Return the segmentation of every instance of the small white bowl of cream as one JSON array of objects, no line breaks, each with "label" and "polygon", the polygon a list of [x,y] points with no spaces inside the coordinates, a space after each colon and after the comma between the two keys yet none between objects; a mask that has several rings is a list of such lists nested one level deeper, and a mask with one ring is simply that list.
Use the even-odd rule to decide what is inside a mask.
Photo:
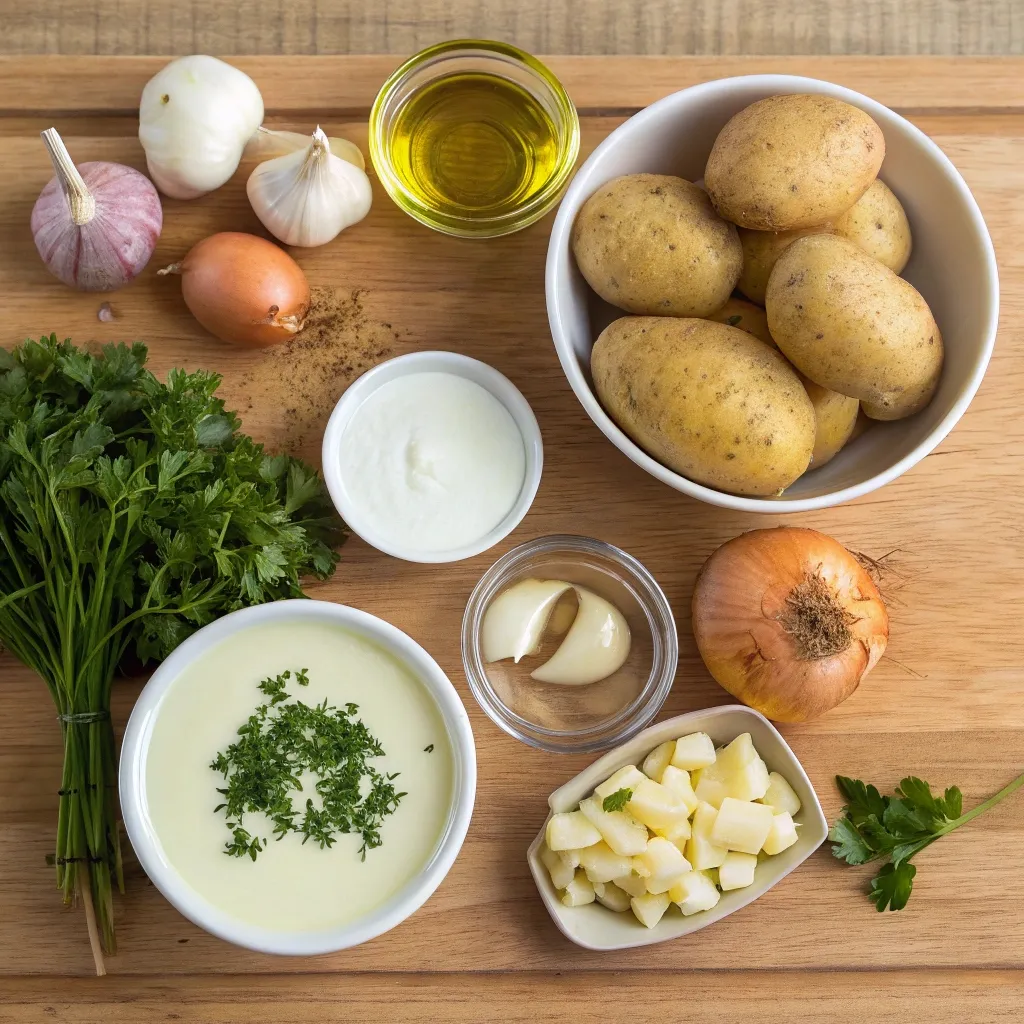
[{"label": "small white bowl of cream", "polygon": [[543,447],[538,423],[527,401],[511,381],[490,365],[454,352],[430,351],[401,356],[373,367],[346,390],[332,413],[323,440],[323,474],[334,504],[352,531],[376,549],[407,561],[430,563],[458,561],[482,553],[508,535],[526,515],[539,487],[543,464]]}]

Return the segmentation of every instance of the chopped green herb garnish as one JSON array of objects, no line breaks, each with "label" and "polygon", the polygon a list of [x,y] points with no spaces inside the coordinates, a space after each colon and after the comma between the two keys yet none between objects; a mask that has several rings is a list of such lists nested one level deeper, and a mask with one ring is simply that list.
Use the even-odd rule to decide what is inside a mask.
[{"label": "chopped green herb garnish", "polygon": [[602,805],[604,811],[609,812],[623,810],[631,799],[633,790],[630,788],[622,788],[604,798]]},{"label": "chopped green herb garnish", "polygon": [[[355,715],[359,706],[349,702],[343,711],[324,702],[312,707],[291,697],[287,684],[293,679],[300,687],[310,684],[306,669],[265,679],[257,687],[267,698],[238,730],[239,739],[217,755],[209,767],[224,776],[227,785],[217,790],[225,799],[214,808],[215,813],[223,811],[233,838],[225,843],[224,852],[230,856],[256,859],[269,840],[253,836],[241,825],[245,813],[263,813],[272,821],[277,841],[292,832],[302,835],[303,844],[311,839],[323,849],[332,846],[338,834],[359,833],[363,839],[360,855],[381,845],[380,828],[384,818],[395,811],[404,795],[392,785],[399,773],[383,774],[366,761],[385,754],[379,742]],[[307,772],[317,777],[315,790],[320,806],[308,797],[301,812],[293,803],[292,793],[303,791],[301,776]]]},{"label": "chopped green herb garnish", "polygon": [[434,744],[432,743],[430,744],[424,748],[424,752],[431,753],[433,752],[434,748]]},{"label": "chopped green herb garnish", "polygon": [[904,909],[911,895],[917,867],[909,862],[912,857],[938,839],[950,833],[986,811],[1024,784],[1024,775],[1020,775],[996,794],[967,813],[962,813],[962,793],[957,787],[949,787],[941,797],[933,795],[929,784],[915,777],[903,778],[893,797],[882,796],[876,787],[842,776],[836,776],[837,786],[847,802],[842,814],[829,831],[833,856],[854,866],[880,859],[889,859],[871,882],[869,896],[879,911]]}]

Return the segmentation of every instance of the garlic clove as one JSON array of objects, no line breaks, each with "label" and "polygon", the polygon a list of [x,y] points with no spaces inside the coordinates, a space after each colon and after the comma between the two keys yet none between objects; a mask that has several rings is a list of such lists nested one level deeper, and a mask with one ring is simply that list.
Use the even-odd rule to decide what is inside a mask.
[{"label": "garlic clove", "polygon": [[561,644],[549,660],[531,673],[531,677],[537,681],[565,685],[585,685],[605,679],[620,668],[628,656],[631,644],[631,636],[628,624],[621,612],[605,599],[578,585],[575,590],[580,603],[573,623]]},{"label": "garlic clove", "polygon": [[573,588],[569,583],[551,580],[524,579],[498,595],[489,605],[484,616],[481,629],[481,644],[484,661],[490,663],[511,658],[517,663],[525,656],[534,653],[538,648],[552,612],[560,597]]},{"label": "garlic clove", "polygon": [[[289,154],[299,150],[306,150],[310,144],[310,136],[297,132],[269,129],[261,125],[246,144],[244,155],[245,159],[256,159],[262,161]],[[338,137],[328,137],[329,150],[333,155],[365,171],[365,161],[362,153],[358,146],[348,140]]]},{"label": "garlic clove", "polygon": [[319,246],[330,241],[345,228],[363,219],[369,211],[372,201],[372,187],[364,171],[330,153],[328,137],[318,126],[305,150],[297,150],[261,163],[254,169],[247,182],[247,194],[255,212],[268,231],[285,244],[306,247]]}]

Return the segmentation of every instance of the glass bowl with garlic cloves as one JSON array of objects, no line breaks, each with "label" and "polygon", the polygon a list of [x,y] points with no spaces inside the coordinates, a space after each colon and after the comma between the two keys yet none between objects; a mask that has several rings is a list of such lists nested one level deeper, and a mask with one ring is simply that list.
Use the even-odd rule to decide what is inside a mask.
[{"label": "glass bowl with garlic cloves", "polygon": [[645,727],[660,710],[672,686],[678,659],[678,639],[671,609],[661,588],[641,562],[612,545],[586,537],[559,535],[528,541],[505,554],[482,577],[470,597],[463,620],[462,653],[467,680],[478,703],[501,729],[531,746],[554,752],[575,753],[600,751],[622,743]]}]

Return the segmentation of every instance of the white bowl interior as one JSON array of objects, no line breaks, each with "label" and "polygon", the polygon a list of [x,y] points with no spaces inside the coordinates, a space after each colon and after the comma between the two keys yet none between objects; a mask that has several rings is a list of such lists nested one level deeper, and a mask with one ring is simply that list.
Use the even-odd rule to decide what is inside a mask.
[{"label": "white bowl interior", "polygon": [[[310,955],[335,951],[362,943],[396,926],[421,906],[441,883],[461,849],[473,810],[476,782],[475,747],[469,718],[455,688],[429,654],[399,629],[365,612],[328,602],[298,599],[271,603],[232,612],[198,631],[180,645],[156,670],[134,706],[126,729],[119,766],[119,790],[125,828],[140,863],[159,891],[187,918],[218,937],[260,952],[288,955]],[[146,767],[149,742],[164,696],[185,668],[231,634],[274,622],[312,619],[345,627],[385,649],[408,668],[434,698],[448,733],[453,759],[453,789],[448,822],[422,871],[389,899],[369,913],[337,928],[313,932],[279,932],[238,920],[211,903],[185,882],[166,858],[147,810]]]},{"label": "white bowl interior", "polygon": [[748,905],[800,865],[827,839],[828,825],[815,792],[795,754],[771,723],[757,712],[739,704],[690,713],[660,722],[604,756],[550,795],[549,806],[552,814],[573,809],[613,772],[628,764],[639,765],[647,754],[661,743],[693,732],[706,731],[718,747],[749,731],[755,747],[770,769],[783,775],[795,790],[803,806],[794,819],[801,825],[798,842],[778,855],[759,862],[752,886],[722,893],[719,903],[711,910],[683,917],[672,907],[652,930],[640,924],[631,913],[616,913],[596,903],[571,909],[562,905],[539,855],[547,822],[529,848],[528,862],[544,904],[558,928],[572,941],[591,950],[612,950],[647,945],[687,935],[711,924]]},{"label": "white bowl interior", "polygon": [[[998,313],[998,280],[994,252],[983,218],[963,179],[937,146],[908,121],[866,96],[827,82],[791,76],[761,75],[708,82],[669,96],[638,113],[608,137],[579,170],[564,198],[550,240],[547,274],[548,312],[556,348],[573,390],[599,428],[634,461],[666,483],[707,502],[753,511],[783,512],[825,507],[868,492],[900,475],[934,448],[960,418],[979,386],[994,344]],[[706,161],[719,130],[732,115],[756,100],[773,94],[811,92],[833,95],[867,111],[879,123],[887,142],[881,177],[905,206],[913,235],[913,253],[904,275],[928,300],[944,338],[945,365],[938,392],[924,411],[903,421],[876,424],[822,468],[805,474],[778,499],[737,498],[694,483],[658,464],[629,439],[604,412],[593,393],[589,367],[592,344],[606,324],[626,313],[603,302],[591,291],[576,266],[570,250],[571,226],[580,207],[601,184],[620,175],[646,171],[702,180]]]},{"label": "white bowl interior", "polygon": [[[322,448],[323,475],[333,502],[348,526],[367,543],[385,553],[408,561],[432,563],[445,563],[472,557],[497,544],[523,520],[537,494],[543,470],[543,447],[540,429],[529,403],[510,380],[490,365],[459,353],[443,351],[427,351],[403,355],[379,364],[359,377],[343,394],[330,417],[324,436]],[[515,421],[523,441],[525,456],[525,472],[522,487],[515,503],[503,520],[485,536],[460,548],[438,552],[424,552],[395,546],[377,532],[374,523],[362,514],[358,503],[349,492],[341,473],[338,455],[342,435],[353,414],[373,391],[392,380],[408,374],[428,372],[448,373],[464,377],[484,388],[503,404]]]}]

